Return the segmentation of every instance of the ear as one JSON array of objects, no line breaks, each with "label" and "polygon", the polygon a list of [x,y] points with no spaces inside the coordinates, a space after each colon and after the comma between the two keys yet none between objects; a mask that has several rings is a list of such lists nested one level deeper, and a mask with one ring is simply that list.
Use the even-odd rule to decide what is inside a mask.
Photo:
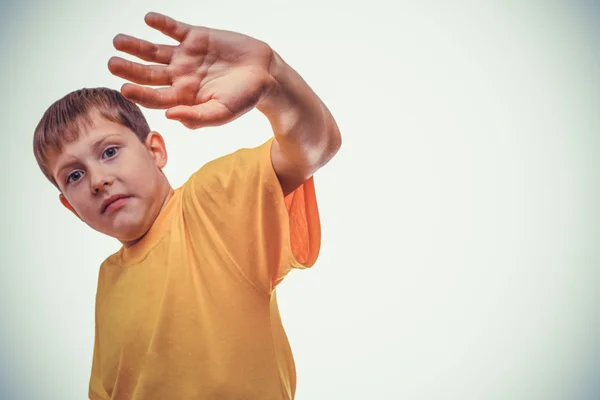
[{"label": "ear", "polygon": [[65,196],[61,193],[59,196],[60,201],[64,207],[71,211],[76,216],[79,218],[80,218],[79,216],[72,206],[68,201]]},{"label": "ear", "polygon": [[166,166],[168,158],[165,143],[163,137],[159,133],[155,131],[151,131],[147,136],[145,141],[145,145],[150,153],[156,164],[159,169],[162,169]]}]

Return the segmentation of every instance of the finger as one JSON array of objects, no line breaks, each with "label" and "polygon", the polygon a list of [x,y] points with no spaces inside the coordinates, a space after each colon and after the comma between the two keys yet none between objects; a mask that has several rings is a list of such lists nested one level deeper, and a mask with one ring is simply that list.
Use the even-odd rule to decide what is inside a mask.
[{"label": "finger", "polygon": [[167,110],[166,115],[167,119],[177,120],[184,124],[187,127],[191,129],[197,129],[203,127],[219,126],[230,122],[237,118],[229,109],[215,99],[208,100],[208,102],[193,106],[177,106]]},{"label": "finger", "polygon": [[145,65],[126,60],[118,57],[112,57],[108,63],[108,68],[112,74],[135,83],[144,85],[165,86],[172,84],[171,78],[166,66],[160,65]]},{"label": "finger", "polygon": [[124,34],[118,34],[113,40],[113,44],[116,49],[137,57],[145,61],[163,64],[168,64],[170,63],[175,46],[167,45],[159,45]]},{"label": "finger", "polygon": [[182,42],[190,31],[192,26],[176,20],[160,13],[151,12],[145,15],[145,21],[147,25],[180,42]]},{"label": "finger", "polygon": [[128,99],[144,107],[154,109],[168,109],[178,105],[177,91],[173,87],[159,88],[158,89],[141,86],[129,83],[125,83],[121,89],[121,93]]}]

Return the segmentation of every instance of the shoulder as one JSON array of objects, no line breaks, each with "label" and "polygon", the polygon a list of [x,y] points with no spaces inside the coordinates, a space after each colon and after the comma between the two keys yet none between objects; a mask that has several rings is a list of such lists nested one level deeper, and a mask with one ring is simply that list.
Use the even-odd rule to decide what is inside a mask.
[{"label": "shoulder", "polygon": [[238,186],[245,183],[250,184],[255,177],[275,175],[272,168],[270,153],[271,145],[274,138],[271,138],[256,147],[250,147],[240,148],[230,153],[214,159],[206,163],[195,172],[183,185],[184,193],[190,188],[197,189],[201,187],[212,190],[217,189],[226,189],[233,185]]},{"label": "shoulder", "polygon": [[124,261],[123,255],[126,249],[123,245],[120,249],[106,257],[99,267],[98,272],[98,284],[99,288],[110,287],[118,278],[120,274],[124,271],[124,267],[127,265]]},{"label": "shoulder", "polygon": [[203,165],[199,170],[206,173],[212,173],[231,170],[238,168],[242,168],[247,167],[255,163],[259,163],[263,161],[270,161],[270,149],[274,138],[270,138],[270,139],[257,146],[240,148],[228,154],[221,156],[210,161]]}]

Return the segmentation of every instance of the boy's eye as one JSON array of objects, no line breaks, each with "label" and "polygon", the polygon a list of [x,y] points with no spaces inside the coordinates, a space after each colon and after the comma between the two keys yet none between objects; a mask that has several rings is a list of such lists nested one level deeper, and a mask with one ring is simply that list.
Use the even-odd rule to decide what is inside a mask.
[{"label": "boy's eye", "polygon": [[115,156],[117,152],[118,148],[116,147],[109,147],[103,152],[102,157],[103,158],[110,158]]},{"label": "boy's eye", "polygon": [[67,183],[75,182],[80,179],[83,175],[83,172],[81,171],[75,171],[73,172],[67,176]]}]

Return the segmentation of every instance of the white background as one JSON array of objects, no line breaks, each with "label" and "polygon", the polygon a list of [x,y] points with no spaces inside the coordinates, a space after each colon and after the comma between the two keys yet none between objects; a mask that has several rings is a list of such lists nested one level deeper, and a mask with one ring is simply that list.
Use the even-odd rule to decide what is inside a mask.
[{"label": "white background", "polygon": [[[146,11],[159,11],[186,22],[243,32],[268,42],[307,80],[336,116],[345,141],[339,154],[315,176],[323,229],[321,257],[312,270],[292,273],[279,288],[280,310],[296,359],[298,374],[297,399],[526,400],[591,400],[600,397],[600,231],[599,227],[600,73],[599,7],[576,2],[510,2],[316,1],[66,1],[1,3],[0,73],[3,79],[1,134],[2,221],[0,267],[0,399],[86,399],[93,344],[94,300],[98,268],[104,257],[118,249],[119,243],[88,228],[59,204],[58,194],[39,171],[32,154],[32,132],[47,106],[73,89],[96,86],[119,88],[123,81],[110,75],[105,64],[113,54],[112,39],[119,31],[162,43],[173,42],[143,24]],[[166,172],[175,187],[206,161],[240,148],[258,145],[271,135],[266,119],[256,111],[224,127],[192,131],[165,119],[162,111],[147,111],[150,126],[166,137],[170,160]]]}]

